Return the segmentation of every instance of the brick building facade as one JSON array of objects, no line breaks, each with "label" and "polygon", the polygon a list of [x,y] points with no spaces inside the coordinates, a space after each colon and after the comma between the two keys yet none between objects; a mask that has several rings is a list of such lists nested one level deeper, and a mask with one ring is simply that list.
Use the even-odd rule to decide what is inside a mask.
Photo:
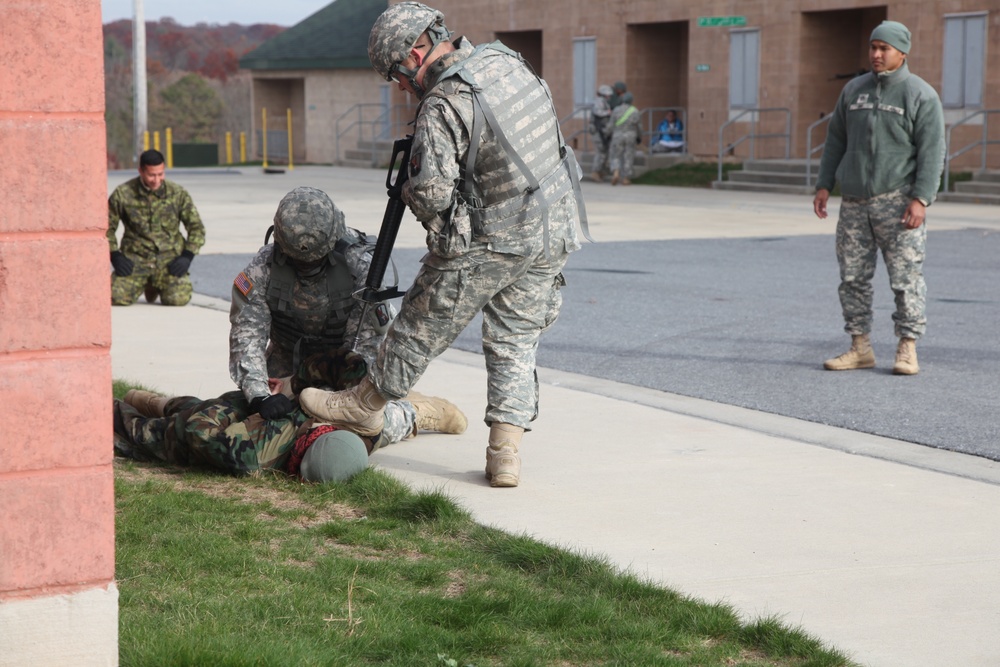
[{"label": "brick building facade", "polygon": [[[721,126],[751,108],[775,109],[758,115],[758,134],[788,135],[757,139],[757,157],[782,157],[786,147],[791,157],[806,157],[808,127],[832,111],[839,92],[850,77],[869,67],[867,49],[870,31],[885,18],[905,23],[914,35],[909,67],[942,93],[949,125],[983,110],[1000,109],[1000,49],[989,47],[1000,42],[1000,0],[899,0],[877,4],[862,0],[706,0],[696,3],[679,0],[439,0],[431,4],[445,13],[447,27],[477,43],[498,38],[522,53],[550,85],[561,118],[591,102],[597,85],[625,80],[639,109],[654,109],[645,127],[655,126],[662,108],[678,107],[686,111],[689,152],[708,157],[719,153]],[[981,136],[985,114],[978,115],[954,130],[952,151]],[[748,112],[722,133],[724,146],[745,134],[755,113]],[[988,123],[989,139],[1000,140],[1000,116],[997,112]],[[825,122],[813,129],[813,147],[824,140]],[[579,130],[581,121],[567,120],[563,125],[567,137]],[[979,152],[974,150],[961,159],[978,165]],[[1000,168],[1000,149],[990,156],[991,166]],[[738,157],[750,151],[746,141],[733,151]]]},{"label": "brick building facade", "polygon": [[4,203],[0,216],[0,556],[0,665],[110,666],[118,664],[118,592],[115,584],[114,485],[112,465],[110,280],[107,239],[107,191],[101,15],[100,4],[91,0],[40,0],[0,4],[0,142],[0,197]]}]

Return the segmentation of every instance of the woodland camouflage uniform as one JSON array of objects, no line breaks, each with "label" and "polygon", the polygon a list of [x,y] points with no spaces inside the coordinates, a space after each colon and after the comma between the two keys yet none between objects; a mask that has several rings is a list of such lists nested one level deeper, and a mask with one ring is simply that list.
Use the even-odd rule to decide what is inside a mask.
[{"label": "woodland camouflage uniform", "polygon": [[[252,411],[246,398],[238,391],[230,391],[214,399],[204,400],[190,396],[175,397],[166,402],[163,417],[146,417],[135,408],[118,399],[114,401],[114,424],[117,454],[137,459],[161,461],[180,465],[203,466],[239,476],[267,469],[284,470],[295,441],[318,424],[301,409],[295,408],[283,418],[267,420]],[[367,367],[360,355],[340,351],[326,355],[317,355],[308,359],[292,382],[296,392],[307,386],[321,386],[329,388],[350,388],[364,377]],[[390,441],[384,438],[362,438],[369,453]]]}]

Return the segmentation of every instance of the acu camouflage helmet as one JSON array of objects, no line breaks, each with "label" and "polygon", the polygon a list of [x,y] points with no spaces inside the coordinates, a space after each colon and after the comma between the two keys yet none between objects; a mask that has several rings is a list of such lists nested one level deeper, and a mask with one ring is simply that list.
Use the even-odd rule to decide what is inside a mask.
[{"label": "acu camouflage helmet", "polygon": [[375,22],[369,36],[368,51],[370,62],[377,73],[388,81],[398,80],[401,76],[407,79],[418,95],[422,95],[423,89],[415,82],[416,70],[409,70],[399,65],[409,56],[414,43],[426,31],[431,39],[432,48],[442,41],[448,39],[451,34],[445,26],[443,13],[418,2],[403,2],[388,7]]},{"label": "acu camouflage helmet", "polygon": [[274,220],[274,238],[281,250],[293,260],[300,262],[314,262],[326,256],[333,250],[336,243],[346,232],[346,224],[343,212],[338,209],[326,193],[318,189],[310,187],[298,187],[284,196],[279,204]]}]

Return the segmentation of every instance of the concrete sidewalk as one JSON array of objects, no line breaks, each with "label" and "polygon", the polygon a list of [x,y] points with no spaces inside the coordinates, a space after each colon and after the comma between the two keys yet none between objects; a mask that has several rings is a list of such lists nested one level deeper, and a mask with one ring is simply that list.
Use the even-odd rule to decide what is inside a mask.
[{"label": "concrete sidewalk", "polygon": [[[453,400],[469,415],[470,429],[460,437],[426,434],[375,453],[371,462],[417,489],[441,489],[470,511],[477,521],[598,556],[693,597],[729,603],[749,617],[776,615],[871,666],[982,667],[1000,665],[1000,607],[995,600],[1000,584],[1000,466],[995,462],[748,410],[540,368],[541,416],[524,441],[522,485],[516,489],[491,489],[483,478],[485,375],[481,356],[451,350],[433,363],[416,389]],[[191,306],[175,309],[143,304],[112,310],[113,377],[137,381],[163,392],[211,396],[233,388],[228,376],[228,303],[197,294]],[[663,209],[684,210],[682,235],[724,236],[728,234],[832,233],[832,225],[809,221],[809,202],[796,198],[658,188],[619,188],[590,184],[586,192],[598,228],[619,240],[665,237]],[[294,182],[285,180],[269,202],[247,207],[255,234],[239,229],[249,244],[266,225],[282,193],[301,183],[325,188],[340,205],[336,190],[351,191],[360,210],[381,212],[383,174],[354,170],[306,168]],[[198,191],[186,181],[207,223],[214,252],[253,252],[228,246],[212,218],[232,196],[256,197],[263,188],[257,175],[212,187],[209,176],[196,176]],[[939,216],[941,225],[995,224],[995,209],[943,204],[953,215]],[[348,224],[369,228],[377,226],[351,219]],[[403,243],[420,243],[409,231]]]}]

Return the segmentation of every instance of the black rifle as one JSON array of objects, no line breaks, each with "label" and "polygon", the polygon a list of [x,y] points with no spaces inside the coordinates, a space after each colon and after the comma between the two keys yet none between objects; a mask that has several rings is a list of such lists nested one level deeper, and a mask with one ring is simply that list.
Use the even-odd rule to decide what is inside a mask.
[{"label": "black rifle", "polygon": [[[409,136],[394,141],[392,157],[390,161],[386,183],[388,200],[367,276],[364,288],[355,293],[355,297],[364,303],[362,315],[352,347],[355,351],[360,340],[361,330],[371,304],[406,295],[395,285],[381,291],[380,288],[391,259],[391,255],[406,207],[401,195],[403,185],[408,179],[408,172],[413,136]],[[397,159],[399,164],[396,169]]]}]

